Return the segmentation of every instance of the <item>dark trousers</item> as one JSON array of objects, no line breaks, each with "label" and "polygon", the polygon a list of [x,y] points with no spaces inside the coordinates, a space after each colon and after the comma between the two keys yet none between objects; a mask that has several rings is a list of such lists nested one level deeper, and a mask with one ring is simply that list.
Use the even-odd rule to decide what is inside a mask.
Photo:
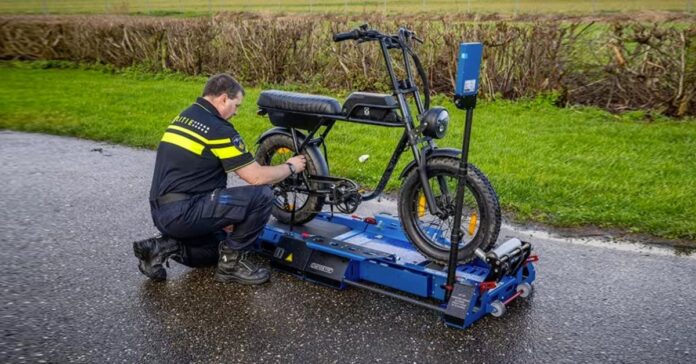
[{"label": "dark trousers", "polygon": [[[225,241],[228,247],[235,250],[245,249],[255,242],[269,219],[273,203],[273,192],[269,186],[246,186],[218,189],[212,192],[193,196],[189,199],[162,205],[152,202],[151,209],[154,224],[162,234],[181,240],[186,250],[183,255],[181,263],[188,266],[197,267],[213,265],[217,262],[219,254],[218,247],[221,241]],[[234,224],[234,230],[230,233],[226,233],[223,228]]]}]

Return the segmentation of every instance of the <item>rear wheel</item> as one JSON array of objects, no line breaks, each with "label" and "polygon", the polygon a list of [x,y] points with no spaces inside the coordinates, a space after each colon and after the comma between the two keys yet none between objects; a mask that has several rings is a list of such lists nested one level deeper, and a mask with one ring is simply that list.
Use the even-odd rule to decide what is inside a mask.
[{"label": "rear wheel", "polygon": [[[431,260],[444,264],[448,263],[455,208],[455,199],[458,180],[457,175],[460,160],[454,158],[442,157],[429,159],[427,165],[428,182],[438,206],[445,214],[441,216],[432,215],[429,211],[417,169],[412,169],[405,178],[400,191],[398,203],[399,217],[407,235],[418,250]],[[475,249],[480,248],[487,251],[494,245],[498,237],[501,221],[501,213],[497,197],[490,183],[483,173],[469,163],[467,173],[461,224],[460,228],[463,233],[462,241],[459,246],[458,261],[465,262],[473,258]]]},{"label": "rear wheel", "polygon": [[[278,221],[288,224],[303,224],[313,219],[322,209],[324,200],[322,196],[305,192],[297,192],[293,186],[306,190],[316,190],[315,183],[310,182],[310,186],[306,185],[302,176],[298,175],[296,180],[289,178],[272,186],[275,196],[272,214]],[[283,134],[275,134],[264,139],[257,150],[255,159],[260,165],[269,166],[285,164],[289,158],[295,155],[293,142],[291,137]],[[319,175],[317,161],[313,160],[309,154],[304,153],[307,163],[304,175]],[[294,209],[294,221],[292,214]]]}]

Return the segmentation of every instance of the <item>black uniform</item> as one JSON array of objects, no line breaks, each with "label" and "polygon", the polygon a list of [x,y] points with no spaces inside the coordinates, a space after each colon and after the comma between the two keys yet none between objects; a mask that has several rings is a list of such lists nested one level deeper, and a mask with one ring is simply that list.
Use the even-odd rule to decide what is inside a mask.
[{"label": "black uniform", "polygon": [[[190,266],[202,266],[217,263],[219,241],[225,240],[231,249],[244,249],[256,240],[270,216],[273,194],[269,186],[249,186],[226,188],[227,173],[248,165],[254,161],[239,134],[229,122],[221,117],[213,105],[203,98],[198,98],[196,102],[175,118],[168,127],[159,144],[150,195],[152,217],[155,225],[163,234],[182,240],[187,248],[183,263]],[[227,235],[221,228],[234,224],[234,231]]]}]

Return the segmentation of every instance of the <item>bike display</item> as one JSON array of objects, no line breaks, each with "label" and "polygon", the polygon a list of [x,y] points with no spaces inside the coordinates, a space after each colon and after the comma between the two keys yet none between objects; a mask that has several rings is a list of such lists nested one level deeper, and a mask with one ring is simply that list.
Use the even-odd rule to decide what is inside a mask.
[{"label": "bike display", "polygon": [[[431,107],[428,79],[419,58],[411,47],[414,42],[423,42],[411,31],[401,27],[397,34],[383,34],[364,25],[353,31],[335,34],[332,39],[336,42],[352,40],[359,43],[377,42],[383,55],[393,94],[354,92],[341,104],[336,99],[325,96],[273,90],[262,91],[258,100],[259,115],[267,115],[273,127],[259,137],[255,160],[262,165],[281,165],[294,155],[303,154],[307,160],[306,170],[273,186],[276,197],[272,215],[281,222],[292,225],[303,224],[311,220],[326,206],[348,214],[354,212],[363,201],[374,199],[382,193],[403,153],[410,149],[412,159],[400,174],[402,182],[398,198],[398,217],[409,239],[422,254],[434,262],[446,264],[449,257],[455,210],[455,199],[459,178],[461,150],[449,148],[439,148],[434,140],[445,137],[450,121],[449,112],[444,107]],[[330,174],[326,150],[327,136],[337,122],[361,123],[378,127],[403,128],[403,133],[374,191],[364,192],[356,182]],[[460,227],[462,238],[457,250],[457,262],[465,262],[473,258],[475,249],[487,251],[496,243],[501,223],[501,213],[497,196],[487,177],[472,164],[467,164]],[[390,52],[400,52],[403,59],[404,79],[397,77]],[[417,113],[415,118],[409,106],[409,98],[414,102]],[[414,77],[414,67],[423,88],[419,88]]]}]

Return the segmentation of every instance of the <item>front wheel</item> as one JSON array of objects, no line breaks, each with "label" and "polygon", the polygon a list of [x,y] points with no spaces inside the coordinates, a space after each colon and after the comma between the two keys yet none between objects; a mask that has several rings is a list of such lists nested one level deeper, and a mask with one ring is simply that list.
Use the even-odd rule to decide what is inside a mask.
[{"label": "front wheel", "polygon": [[[418,250],[425,256],[436,262],[444,264],[448,263],[455,208],[455,199],[458,180],[457,175],[460,160],[450,157],[436,157],[428,160],[426,166],[428,181],[436,203],[445,215],[437,216],[430,214],[417,168],[412,169],[405,178],[400,191],[398,202],[399,217],[407,235]],[[463,237],[459,247],[458,261],[462,263],[471,260],[477,247],[487,251],[496,243],[501,223],[501,212],[496,193],[485,175],[473,165],[469,164],[467,169],[466,182],[462,212],[461,229]]]}]

